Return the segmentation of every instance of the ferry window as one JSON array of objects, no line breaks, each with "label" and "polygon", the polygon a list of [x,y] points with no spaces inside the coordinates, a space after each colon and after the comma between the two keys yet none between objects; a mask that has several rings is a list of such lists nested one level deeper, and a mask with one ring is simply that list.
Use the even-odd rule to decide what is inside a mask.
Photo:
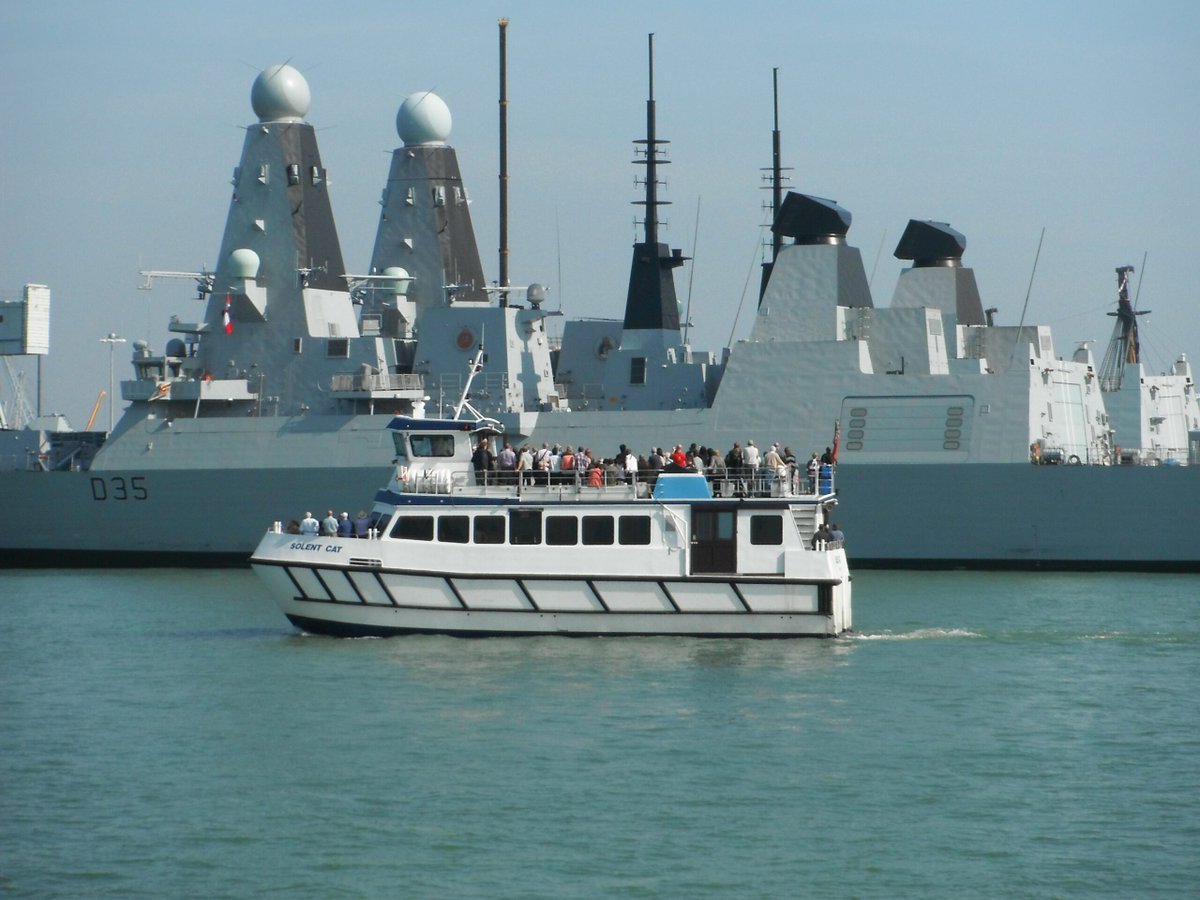
[{"label": "ferry window", "polygon": [[505,542],[505,520],[503,516],[477,516],[474,520],[474,544],[500,544]]},{"label": "ferry window", "polygon": [[386,530],[391,513],[386,513],[372,512],[370,519],[369,529],[381,534]]},{"label": "ferry window", "polygon": [[635,357],[631,359],[630,384],[646,384],[646,358],[642,357]]},{"label": "ferry window", "polygon": [[327,341],[327,358],[348,358],[349,354],[349,346],[347,338],[329,338]]},{"label": "ferry window", "polygon": [[467,543],[469,539],[469,517],[464,515],[445,515],[438,518],[438,541],[452,543]]},{"label": "ferry window", "polygon": [[574,516],[547,516],[546,521],[546,544],[559,546],[574,545],[578,542],[578,519]]},{"label": "ferry window", "polygon": [[620,516],[619,521],[619,543],[623,545],[646,545],[650,544],[651,533],[650,516]]},{"label": "ferry window", "polygon": [[516,545],[532,545],[541,543],[542,519],[541,510],[513,510],[509,512],[510,524],[510,534],[509,543]]},{"label": "ferry window", "polygon": [[413,457],[452,457],[454,453],[454,436],[450,434],[415,434],[410,436],[409,441]]},{"label": "ferry window", "polygon": [[390,537],[410,540],[433,541],[433,516],[412,516],[402,515],[397,518],[390,532]]},{"label": "ferry window", "polygon": [[400,459],[407,459],[407,451],[403,433],[399,432],[392,432],[392,437],[396,454]]},{"label": "ferry window", "polygon": [[584,515],[582,526],[582,536],[584,545],[610,545],[614,543],[614,522],[611,516]]},{"label": "ferry window", "polygon": [[781,545],[783,541],[782,517],[778,515],[752,515],[750,521],[750,539],[752,545]]}]

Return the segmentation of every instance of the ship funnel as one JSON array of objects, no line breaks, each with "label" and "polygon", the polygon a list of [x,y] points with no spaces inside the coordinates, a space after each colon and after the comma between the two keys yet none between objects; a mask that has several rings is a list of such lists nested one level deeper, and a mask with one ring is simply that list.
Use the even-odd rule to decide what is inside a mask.
[{"label": "ship funnel", "polygon": [[913,261],[913,268],[936,267],[956,267],[961,265],[961,259],[966,247],[966,237],[947,224],[930,221],[910,220],[894,252],[895,258]]},{"label": "ship funnel", "polygon": [[783,201],[772,227],[774,235],[792,238],[798,244],[806,245],[821,244],[844,244],[852,219],[851,213],[838,205],[833,201],[789,191]]}]

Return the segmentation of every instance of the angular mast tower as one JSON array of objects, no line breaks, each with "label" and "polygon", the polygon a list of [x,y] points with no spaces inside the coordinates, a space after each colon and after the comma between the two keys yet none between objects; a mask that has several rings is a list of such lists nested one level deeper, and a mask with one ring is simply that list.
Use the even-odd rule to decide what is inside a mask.
[{"label": "angular mast tower", "polygon": [[634,143],[645,145],[644,157],[633,162],[646,167],[644,182],[645,198],[633,203],[645,206],[644,226],[645,240],[634,245],[623,328],[622,347],[627,349],[658,346],[677,346],[680,341],[680,326],[678,305],[672,271],[687,261],[680,249],[670,250],[667,244],[659,242],[657,208],[668,203],[657,198],[657,167],[670,161],[659,158],[659,146],[669,142],[656,138],[655,107],[653,92],[653,34],[649,34],[649,95],[647,103],[647,137]]}]

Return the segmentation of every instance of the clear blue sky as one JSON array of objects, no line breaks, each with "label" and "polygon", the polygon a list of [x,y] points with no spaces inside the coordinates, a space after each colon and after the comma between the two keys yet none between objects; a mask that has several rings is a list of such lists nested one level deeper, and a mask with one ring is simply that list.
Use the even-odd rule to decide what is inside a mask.
[{"label": "clear blue sky", "polygon": [[[1148,260],[1140,298],[1147,363],[1159,372],[1182,350],[1200,362],[1200,175],[1200,2],[949,2],[771,3],[361,2],[76,2],[7,0],[0,11],[0,296],[14,300],[25,282],[47,283],[53,290],[52,352],[44,367],[44,411],[63,411],[80,427],[108,378],[108,349],[97,340],[110,331],[163,348],[169,315],[194,316],[200,309],[187,282],[138,291],[138,268],[190,270],[215,263],[244,127],[254,121],[248,92],[259,67],[288,60],[306,75],[347,266],[363,272],[369,260],[399,104],[410,91],[433,89],[448,103],[488,279],[497,271],[497,18],[509,17],[511,279],[544,282],[568,315],[621,315],[635,212],[631,141],[644,131],[646,33],[655,32],[659,135],[671,141],[666,240],[695,257],[694,270],[676,271],[681,296],[691,292],[694,346],[714,350],[747,331],[765,218],[759,170],[770,164],[771,68],[779,66],[784,157],[794,188],[837,200],[855,216],[849,239],[863,250],[877,305],[888,305],[901,265],[891,254],[908,218],[943,220],[965,234],[985,305],[999,307],[1002,325],[1019,321],[1041,229],[1047,229],[1026,321],[1052,324],[1059,356],[1090,337],[1100,358],[1111,331],[1116,266]],[[127,344],[118,351],[118,378],[129,376]],[[752,267],[745,311],[734,320]]]}]

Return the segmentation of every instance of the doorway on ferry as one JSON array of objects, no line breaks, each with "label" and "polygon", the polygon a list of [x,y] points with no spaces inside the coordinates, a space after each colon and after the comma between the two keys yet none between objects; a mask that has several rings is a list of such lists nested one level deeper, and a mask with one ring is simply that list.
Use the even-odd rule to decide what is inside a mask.
[{"label": "doorway on ferry", "polygon": [[691,521],[691,574],[710,573],[731,573],[737,571],[736,536],[736,512],[730,509],[693,507]]}]

